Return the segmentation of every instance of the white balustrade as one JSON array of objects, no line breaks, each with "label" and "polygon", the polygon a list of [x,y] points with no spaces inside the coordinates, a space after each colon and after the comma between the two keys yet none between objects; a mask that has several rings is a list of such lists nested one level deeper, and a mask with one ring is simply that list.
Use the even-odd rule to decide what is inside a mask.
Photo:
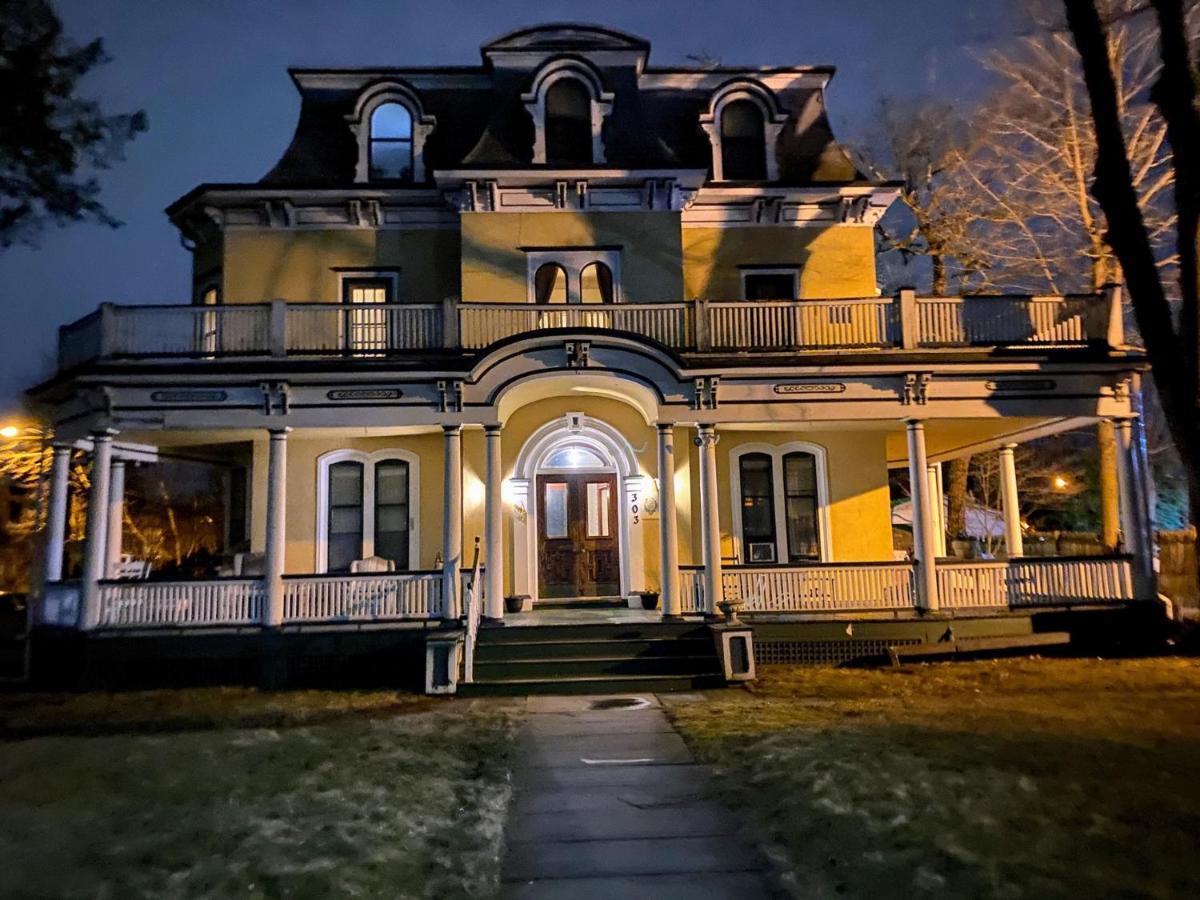
[{"label": "white balustrade", "polygon": [[889,346],[897,342],[899,323],[891,297],[863,299],[831,300],[717,302],[708,304],[711,340],[713,349],[738,350],[789,348],[793,349],[864,348]]},{"label": "white balustrade", "polygon": [[911,609],[915,606],[913,567],[905,563],[871,563],[866,564],[760,567],[749,566],[727,567],[723,575],[726,600],[741,600],[744,612],[796,612],[883,609]]},{"label": "white balustrade", "polygon": [[394,350],[412,350],[442,348],[443,313],[441,304],[355,304],[313,303],[309,304],[288,304],[286,311],[286,351],[295,354],[346,354],[367,356],[382,355]]},{"label": "white balustrade", "polygon": [[151,582],[109,582],[101,584],[98,627],[107,628],[175,626],[255,625],[259,623],[264,592],[262,581],[257,579],[222,579],[205,581]]},{"label": "white balustrade", "polygon": [[1129,559],[1112,557],[1052,558],[1023,558],[1009,562],[995,561],[940,562],[937,571],[940,605],[945,609],[1035,606],[1122,602],[1134,599],[1132,572]]},{"label": "white balustrade", "polygon": [[1093,333],[1100,318],[1098,307],[1102,299],[1091,295],[1084,297],[976,296],[972,297],[923,298],[917,299],[919,344],[929,346],[1008,344],[1034,344],[1045,345],[1078,344],[1090,339],[1104,339],[1106,332]]},{"label": "white balustrade", "polygon": [[104,353],[109,356],[146,357],[176,356],[195,357],[225,355],[251,355],[267,353],[270,348],[270,306],[263,304],[231,304],[210,306],[194,305],[132,307],[110,306],[102,311]]},{"label": "white balustrade", "polygon": [[436,616],[440,611],[442,576],[439,571],[378,574],[293,576],[284,579],[284,622],[314,622],[367,621],[397,619],[424,619]]},{"label": "white balustrade", "polygon": [[679,566],[680,590],[680,614],[703,614],[706,610],[704,591],[704,571],[702,566]]},{"label": "white balustrade", "polygon": [[461,342],[464,348],[478,349],[515,335],[550,329],[597,329],[623,331],[647,337],[672,348],[685,348],[694,345],[694,318],[691,304],[679,303],[614,304],[605,305],[583,304],[463,303],[459,305]]}]

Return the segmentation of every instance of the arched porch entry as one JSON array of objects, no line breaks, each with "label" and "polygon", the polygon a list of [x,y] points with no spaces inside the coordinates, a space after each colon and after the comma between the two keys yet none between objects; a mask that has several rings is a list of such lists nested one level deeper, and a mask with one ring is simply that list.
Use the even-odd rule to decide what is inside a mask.
[{"label": "arched porch entry", "polygon": [[516,594],[529,594],[535,601],[579,597],[627,596],[644,586],[643,541],[640,522],[635,526],[631,512],[644,488],[635,453],[627,438],[606,422],[580,413],[569,413],[545,423],[531,435],[519,453],[507,486],[515,516],[513,524],[513,585]]}]

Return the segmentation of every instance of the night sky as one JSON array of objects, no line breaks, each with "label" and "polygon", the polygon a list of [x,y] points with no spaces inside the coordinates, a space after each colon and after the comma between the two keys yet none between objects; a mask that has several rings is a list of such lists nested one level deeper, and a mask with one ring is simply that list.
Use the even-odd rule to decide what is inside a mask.
[{"label": "night sky", "polygon": [[286,72],[288,65],[318,66],[479,64],[479,44],[518,27],[549,21],[589,21],[629,31],[652,41],[651,64],[686,64],[691,53],[734,65],[835,64],[839,70],[828,91],[834,131],[843,140],[862,140],[882,97],[933,94],[955,101],[968,100],[987,86],[976,57],[1021,26],[1008,0],[908,0],[902,6],[883,0],[614,0],[598,4],[566,0],[542,3],[373,0],[55,0],[68,34],[81,41],[102,36],[113,61],[88,78],[83,89],[115,112],[146,109],[151,128],[130,146],[126,162],[102,175],[103,201],[126,226],[114,231],[90,224],[47,231],[38,250],[19,247],[0,252],[0,298],[8,315],[0,339],[0,413],[18,409],[22,391],[51,372],[57,326],[89,313],[102,301],[132,304],[186,302],[190,291],[190,258],[161,210],[199,182],[256,181],[277,160],[291,137],[300,103]]}]

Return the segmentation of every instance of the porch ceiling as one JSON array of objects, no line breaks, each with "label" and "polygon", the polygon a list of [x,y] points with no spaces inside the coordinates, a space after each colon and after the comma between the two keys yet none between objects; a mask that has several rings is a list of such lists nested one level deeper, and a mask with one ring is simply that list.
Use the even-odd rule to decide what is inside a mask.
[{"label": "porch ceiling", "polygon": [[[990,419],[924,419],[928,462],[940,462],[998,448],[1008,443],[1023,443],[1034,439],[1087,427],[1099,420],[1085,417],[1061,418],[1012,417]],[[905,422],[889,423],[886,447],[888,468],[907,467],[908,461]]]}]

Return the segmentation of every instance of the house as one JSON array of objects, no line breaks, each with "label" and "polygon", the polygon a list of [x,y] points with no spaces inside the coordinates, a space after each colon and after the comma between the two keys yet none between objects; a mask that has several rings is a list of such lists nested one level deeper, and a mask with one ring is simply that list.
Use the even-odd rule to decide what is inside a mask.
[{"label": "house", "polygon": [[[1125,612],[1155,597],[1138,383],[1145,359],[1123,342],[1119,289],[1092,296],[879,296],[872,228],[899,190],[862,174],[832,136],[824,102],[832,67],[654,67],[648,41],[604,27],[553,24],[516,31],[485,44],[475,67],[292,69],[301,104],[296,132],[277,164],[254,184],[203,183],[167,209],[194,261],[190,305],[101,307],[61,330],[58,373],[30,393],[53,419],[60,443],[53,469],[41,625],[65,641],[158,660],[214,656],[213,640],[241,641],[230,655],[268,656],[316,636],[335,658],[355,640],[396,641],[385,659],[431,660],[431,686],[451,685],[485,647],[508,646],[487,664],[548,662],[516,652],[531,627],[558,641],[693,639],[726,600],[740,604],[756,635],[759,660],[844,658],[942,634],[1037,628],[1040,613]],[[122,463],[181,450],[245,467],[229,513],[249,542],[225,576],[193,582],[118,579]],[[1096,559],[1022,559],[1012,445],[1103,420],[1118,425],[1124,554]],[[1004,447],[1008,559],[984,562],[947,559],[941,512],[941,462]],[[86,562],[80,581],[63,581],[62,528],[70,447],[93,454]],[[906,467],[914,484],[915,559],[895,559],[887,471]],[[550,664],[526,667],[529,680],[567,676]],[[641,591],[661,594],[657,612],[640,611]]]}]

